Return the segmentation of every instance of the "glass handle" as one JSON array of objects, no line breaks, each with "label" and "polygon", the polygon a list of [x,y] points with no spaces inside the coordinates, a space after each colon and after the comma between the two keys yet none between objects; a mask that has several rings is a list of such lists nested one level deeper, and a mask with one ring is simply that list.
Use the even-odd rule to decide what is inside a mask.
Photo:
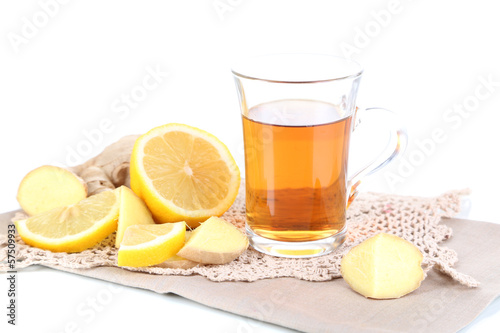
[{"label": "glass handle", "polygon": [[376,108],[358,109],[357,107],[354,117],[354,121],[353,132],[357,129],[359,124],[365,120],[368,116],[375,116],[379,119],[385,119],[384,123],[389,133],[389,139],[383,151],[373,160],[350,177],[347,183],[347,189],[349,193],[347,204],[348,208],[359,192],[357,189],[363,179],[368,176],[379,170],[399,155],[403,153],[407,147],[408,139],[407,131],[398,120],[396,113],[382,108]]}]

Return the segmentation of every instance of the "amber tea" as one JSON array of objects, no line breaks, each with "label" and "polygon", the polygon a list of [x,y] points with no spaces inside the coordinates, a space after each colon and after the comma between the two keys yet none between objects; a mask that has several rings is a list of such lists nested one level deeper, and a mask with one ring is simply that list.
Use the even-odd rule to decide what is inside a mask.
[{"label": "amber tea", "polygon": [[[301,53],[297,54],[274,54],[253,56],[240,60],[232,66],[243,122],[246,174],[246,231],[252,248],[269,255],[296,258],[307,258],[327,254],[338,248],[344,241],[347,233],[346,210],[358,193],[358,186],[363,178],[381,169],[403,151],[407,141],[407,134],[391,111],[380,108],[359,109],[356,105],[356,98],[363,70],[356,62],[330,55]],[[369,120],[356,128],[355,133],[362,133],[367,123],[382,135],[389,134],[387,143],[378,156],[358,170],[347,175],[349,144],[355,118],[357,125],[365,117]]]},{"label": "amber tea", "polygon": [[335,105],[323,102],[308,100],[283,100],[262,104],[251,108],[243,118],[246,170],[246,205],[248,226],[258,235],[277,241],[295,242],[312,241],[329,237],[341,231],[345,225],[345,210],[347,198],[346,188],[347,176],[347,159],[351,129],[351,116],[343,116]]}]

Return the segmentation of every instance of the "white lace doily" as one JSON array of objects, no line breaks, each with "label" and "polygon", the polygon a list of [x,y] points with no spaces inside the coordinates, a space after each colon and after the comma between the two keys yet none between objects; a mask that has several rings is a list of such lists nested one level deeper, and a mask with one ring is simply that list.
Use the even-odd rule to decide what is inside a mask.
[{"label": "white lace doily", "polygon": [[[411,197],[371,193],[361,193],[348,210],[348,234],[345,243],[334,253],[315,258],[301,259],[294,259],[275,257],[263,254],[252,249],[245,251],[239,258],[228,264],[222,265],[207,265],[186,269],[174,269],[155,267],[133,268],[121,268],[135,271],[166,275],[201,275],[212,281],[254,281],[267,278],[288,277],[311,281],[325,281],[340,277],[340,260],[349,249],[377,233],[384,232],[399,236],[415,244],[424,255],[424,263],[426,271],[434,267],[461,284],[471,287],[477,286],[478,282],[471,277],[458,272],[452,267],[458,260],[456,252],[439,244],[453,235],[451,229],[441,219],[455,216],[460,210],[460,191],[446,193],[436,198]],[[93,248],[76,254],[55,253],[26,245],[21,239],[17,236],[17,269],[37,264],[55,268],[59,266],[82,269],[103,266],[117,266],[117,251],[114,247],[114,234]],[[232,207],[223,215],[224,219],[243,229],[245,221],[245,212],[244,193],[241,191]],[[5,261],[7,241],[5,235],[0,235],[0,262]],[[8,271],[6,263],[0,263],[0,270]],[[18,214],[15,218],[19,219],[24,217]]]}]

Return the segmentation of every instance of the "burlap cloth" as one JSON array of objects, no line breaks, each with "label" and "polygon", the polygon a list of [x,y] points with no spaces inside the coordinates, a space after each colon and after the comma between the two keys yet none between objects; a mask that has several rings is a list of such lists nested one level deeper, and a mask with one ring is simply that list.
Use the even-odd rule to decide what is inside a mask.
[{"label": "burlap cloth", "polygon": [[[94,248],[77,254],[54,253],[30,247],[17,238],[17,269],[35,264],[163,293],[174,293],[212,307],[303,331],[315,332],[372,331],[427,331],[454,332],[473,320],[500,292],[500,246],[500,226],[488,223],[449,219],[460,210],[460,192],[450,192],[435,198],[421,198],[369,193],[361,194],[348,210],[348,238],[342,247],[333,254],[311,259],[290,259],[267,256],[250,249],[230,264],[200,266],[186,270],[154,267],[137,269],[116,268],[116,250],[112,247],[113,236]],[[387,232],[403,237],[418,246],[424,255],[427,276],[421,287],[414,292],[398,300],[368,300],[352,291],[342,279],[338,279],[340,258],[353,246],[378,232]],[[239,197],[224,217],[239,227],[244,224],[244,198],[241,192]],[[0,261],[5,260],[5,254],[7,225],[15,213],[0,215]],[[454,267],[458,260],[458,252],[461,260],[459,270]],[[7,265],[3,263],[0,270],[7,271]],[[446,247],[441,243],[446,240]]]}]

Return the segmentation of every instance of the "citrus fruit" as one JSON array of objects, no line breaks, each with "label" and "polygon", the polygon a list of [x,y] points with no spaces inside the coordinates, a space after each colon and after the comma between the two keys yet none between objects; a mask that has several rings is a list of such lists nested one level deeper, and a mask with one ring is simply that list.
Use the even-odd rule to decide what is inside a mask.
[{"label": "citrus fruit", "polygon": [[119,201],[116,191],[105,191],[82,200],[75,204],[57,208],[51,210],[16,222],[16,227],[20,236],[26,244],[40,248],[56,252],[79,252],[91,247],[99,243],[116,230],[119,211]]},{"label": "citrus fruit", "polygon": [[185,222],[177,222],[177,223],[146,225],[133,225],[127,228],[123,237],[118,254],[118,266],[141,267],[155,265],[163,262],[177,253],[184,244],[185,238],[185,232],[186,226]]},{"label": "citrus fruit", "polygon": [[128,227],[132,225],[143,224],[154,224],[154,222],[151,213],[144,203],[132,190],[125,186],[121,186],[119,189],[120,205],[118,224],[115,243],[115,247],[119,248],[125,232]]},{"label": "citrus fruit", "polygon": [[151,211],[156,222],[163,223],[169,222],[184,221],[191,227],[195,227],[211,216],[220,216],[231,206],[237,195],[240,182],[240,172],[227,147],[214,136],[200,129],[181,124],[168,124],[153,129],[138,138],[133,149],[130,168],[131,184],[132,190],[143,199]]}]

